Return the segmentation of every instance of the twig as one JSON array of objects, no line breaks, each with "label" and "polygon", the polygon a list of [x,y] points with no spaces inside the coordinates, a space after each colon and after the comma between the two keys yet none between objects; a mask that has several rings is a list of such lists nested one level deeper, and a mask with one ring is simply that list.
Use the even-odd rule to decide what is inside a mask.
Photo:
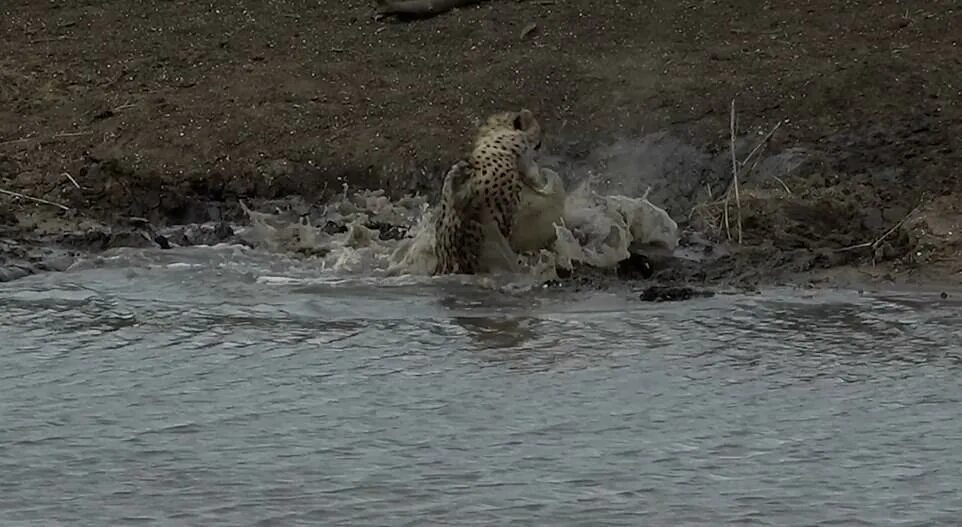
[{"label": "twig", "polygon": [[[708,195],[708,202],[694,205],[687,216],[690,221],[695,213],[710,208],[721,206],[724,227],[727,239],[732,240],[730,212],[730,203],[731,197],[734,193],[736,204],[737,238],[739,244],[743,244],[743,226],[740,199],[740,181],[753,172],[761,160],[760,153],[763,152],[773,135],[788,120],[780,120],[750,152],[740,163],[735,152],[736,122],[735,101],[732,99],[730,117],[730,144],[732,164],[732,182],[716,200],[713,194],[710,183],[705,182]],[[714,213],[712,221],[712,227],[720,231],[721,226],[717,225],[717,213]],[[772,175],[790,195],[792,190],[780,179]],[[739,172],[739,167],[744,168],[750,161],[754,161],[747,169]]]},{"label": "twig", "polygon": [[2,146],[19,143],[26,142],[31,140],[35,138],[33,137],[24,137],[22,138],[4,141],[0,142],[0,146]]},{"label": "twig", "polygon": [[880,244],[890,235],[906,223],[910,216],[911,216],[917,211],[917,207],[914,208],[907,214],[898,222],[881,236],[877,239],[871,245],[873,249],[877,249]]},{"label": "twig", "polygon": [[53,134],[53,138],[70,137],[80,136],[84,135],[88,135],[92,133],[91,131],[79,131],[77,132],[61,132],[54,135]]},{"label": "twig", "polygon": [[69,181],[78,189],[82,188],[78,183],[68,172],[65,172],[61,175],[63,175],[70,180]]},{"label": "twig", "polygon": [[759,144],[755,146],[755,147],[741,163],[741,166],[745,166],[748,162],[762,147],[766,145],[777,129],[783,124],[784,120],[777,123],[766,135]]},{"label": "twig", "polygon": [[[731,102],[730,133],[731,131],[731,150],[734,192],[735,193],[738,235],[738,245],[742,244],[742,226],[738,174],[738,163],[735,150],[736,130],[736,122],[735,101],[734,98]],[[726,203],[726,225],[728,213]]]},{"label": "twig", "polygon": [[[755,157],[754,161],[750,167],[741,173],[741,178],[745,179],[747,175],[753,173],[755,169],[761,160],[760,154],[765,151],[771,138],[784,121],[779,121],[753,149],[739,165],[744,168],[753,157]],[[781,184],[788,194],[792,194],[786,183],[776,176],[772,175],[771,177]]]},{"label": "twig", "polygon": [[[754,172],[755,169],[762,159],[759,157],[760,158],[756,158],[752,165],[746,170],[741,174],[741,175],[743,179],[748,175]],[[764,144],[766,143],[761,143]]]},{"label": "twig", "polygon": [[7,190],[3,189],[0,189],[0,193],[8,195],[14,197],[28,200],[43,204],[54,206],[66,211],[72,210],[70,208],[61,204],[50,201],[40,198],[38,198]]},{"label": "twig", "polygon": [[87,130],[89,131],[69,132],[59,132],[46,138],[39,136],[26,137],[0,142],[0,147],[37,140],[40,141],[48,141],[61,138],[88,135],[94,132]]},{"label": "twig", "polygon": [[779,183],[781,184],[784,189],[788,194],[792,194],[791,190],[790,189],[784,181],[780,178],[774,175],[770,176]]},{"label": "twig", "polygon": [[76,37],[69,36],[65,35],[61,35],[56,37],[51,37],[45,38],[33,39],[28,42],[31,44],[46,43],[59,41],[70,40],[76,40]]},{"label": "twig", "polygon": [[842,252],[864,248],[872,248],[873,250],[877,250],[880,244],[894,232],[907,222],[907,220],[918,211],[921,206],[921,203],[908,212],[902,219],[889,229],[873,242],[867,242],[846,247],[837,250],[837,252]]},{"label": "twig", "polygon": [[726,193],[724,203],[723,216],[724,220],[724,224],[726,232],[726,236],[728,240],[731,240],[731,233],[729,217],[729,208],[728,204],[729,198],[730,193]]}]

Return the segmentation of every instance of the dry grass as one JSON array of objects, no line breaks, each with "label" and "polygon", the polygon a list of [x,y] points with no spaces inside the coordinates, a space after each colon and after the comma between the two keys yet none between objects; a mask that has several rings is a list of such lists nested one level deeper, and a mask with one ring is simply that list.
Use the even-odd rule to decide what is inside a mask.
[{"label": "dry grass", "polygon": [[[734,98],[731,102],[730,123],[730,145],[732,164],[732,181],[725,193],[719,199],[712,199],[708,202],[695,205],[689,213],[688,220],[692,219],[697,215],[701,223],[713,236],[720,237],[723,230],[727,240],[733,240],[731,225],[730,214],[732,197],[734,200],[736,224],[736,240],[739,245],[743,243],[743,232],[742,193],[740,189],[739,176],[743,179],[754,171],[761,159],[761,156],[774,134],[782,125],[786,121],[780,120],[749,153],[743,161],[738,161],[735,146],[737,131],[736,125],[737,119]],[[791,191],[785,182],[772,176],[789,195]]]}]

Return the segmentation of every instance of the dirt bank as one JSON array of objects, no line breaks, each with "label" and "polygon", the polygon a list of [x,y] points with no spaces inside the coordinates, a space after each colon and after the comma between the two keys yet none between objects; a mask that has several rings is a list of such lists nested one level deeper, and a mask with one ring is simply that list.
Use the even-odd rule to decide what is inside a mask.
[{"label": "dirt bank", "polygon": [[741,160],[778,121],[784,121],[741,190],[743,245],[705,245],[725,253],[693,270],[662,269],[663,278],[773,280],[799,272],[812,274],[845,265],[873,273],[959,280],[962,136],[962,13],[954,0],[932,1],[911,9],[892,1],[740,1],[560,2],[495,0],[420,22],[374,20],[374,1],[166,2],[143,4],[118,0],[47,3],[19,0],[0,6],[0,177],[0,188],[64,204],[70,211],[0,195],[0,238],[43,246],[55,235],[95,221],[123,231],[130,215],[159,225],[240,219],[239,198],[253,202],[295,196],[319,202],[348,186],[386,189],[393,194],[436,191],[440,173],[462,154],[475,121],[494,110],[527,106],[536,112],[549,133],[546,147],[568,179],[606,171],[622,186],[637,173],[636,187],[646,186],[683,226],[714,241],[725,239],[717,202],[730,181],[729,103],[736,99]]}]

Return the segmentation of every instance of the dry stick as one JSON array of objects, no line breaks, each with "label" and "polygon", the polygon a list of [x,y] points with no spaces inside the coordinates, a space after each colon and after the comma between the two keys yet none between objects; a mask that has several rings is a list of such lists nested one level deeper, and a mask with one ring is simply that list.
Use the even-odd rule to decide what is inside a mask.
[{"label": "dry stick", "polygon": [[775,132],[784,122],[783,120],[777,123],[766,135],[762,140],[749,154],[741,163],[741,166],[745,166],[748,162],[762,147],[767,145],[768,142]]},{"label": "dry stick", "polygon": [[64,172],[62,175],[69,179],[69,180],[77,189],[81,189],[81,187],[78,183],[68,172]]},{"label": "dry stick", "polygon": [[[730,130],[731,132],[731,151],[733,175],[733,181],[736,203],[736,207],[738,234],[738,245],[742,244],[742,228],[740,200],[738,176],[738,163],[735,150],[736,126],[735,99],[732,99],[731,104]],[[727,216],[727,205],[726,207],[726,218]]]},{"label": "dry stick", "polygon": [[729,197],[732,192],[725,192],[723,216],[727,239],[731,241],[731,234],[729,218]]},{"label": "dry stick", "polygon": [[53,206],[60,208],[66,211],[72,210],[70,208],[58,203],[57,203],[40,198],[38,198],[7,190],[3,189],[0,189],[0,193],[15,197]]},{"label": "dry stick", "polygon": [[10,140],[0,142],[0,146],[3,146],[13,144],[26,142],[31,140],[35,138],[27,137],[23,137],[25,138],[22,138]]},{"label": "dry stick", "polygon": [[792,193],[790,189],[786,183],[780,178],[774,175],[770,176],[779,183],[780,183],[787,194],[791,195]]},{"label": "dry stick", "polygon": [[[745,171],[741,174],[743,178],[749,174],[753,173],[755,169],[762,159],[760,157],[755,159],[752,165]],[[742,167],[747,162],[748,158],[742,163]],[[763,147],[760,151],[764,151]],[[763,145],[767,143],[762,143]]]},{"label": "dry stick", "polygon": [[[753,156],[757,153],[760,155],[767,147],[769,141],[775,132],[785,121],[779,121],[766,135],[762,140],[749,154],[740,164],[743,168]],[[748,170],[742,174],[743,178],[744,178],[746,174],[752,173],[761,160],[759,156]],[[788,194],[792,194],[789,188],[785,183],[785,182],[776,176],[772,175],[771,177],[781,184]]]},{"label": "dry stick", "polygon": [[878,246],[889,236],[904,224],[914,213],[920,209],[921,203],[909,211],[902,219],[889,229],[873,242],[866,242],[838,249],[835,251],[840,252],[864,248],[878,249]]},{"label": "dry stick", "polygon": [[[735,137],[736,131],[735,127],[736,117],[734,103],[732,99],[731,110],[731,147],[733,178],[733,185],[736,201],[738,229],[738,243],[742,245],[742,223],[740,201],[738,170],[739,166],[744,167],[754,157],[761,152],[763,152],[772,136],[784,122],[784,120],[778,122],[752,150],[743,161],[738,162],[735,151]],[[728,205],[728,200],[731,189],[726,193],[724,215],[727,237],[731,239]],[[756,158],[753,163],[743,175],[752,173],[760,161],[760,158]],[[787,191],[788,187],[780,180],[779,181]]]},{"label": "dry stick", "polygon": [[4,146],[36,140],[50,140],[68,137],[74,137],[92,134],[92,131],[81,131],[79,132],[60,132],[48,137],[47,139],[44,139],[40,136],[26,137],[0,142],[0,146]]},{"label": "dry stick", "polygon": [[[704,208],[722,204],[724,205],[723,211],[724,223],[725,228],[728,239],[731,239],[729,215],[729,210],[728,210],[730,197],[733,191],[733,185],[729,185],[723,196],[715,201],[710,183],[705,182],[710,202],[704,203],[700,203],[693,206],[687,217],[690,221],[695,213]],[[767,147],[768,142],[780,126],[786,121],[782,120],[777,123],[766,135],[758,145],[756,145],[746,158],[738,164],[743,167]],[[753,172],[754,168],[760,163],[760,158],[756,158],[754,162],[746,171],[742,173],[742,177]],[[772,176],[775,180],[779,182],[788,193],[791,194],[789,187],[778,177]],[[737,192],[737,176],[734,188]],[[733,175],[737,175],[737,171],[733,168]],[[740,202],[740,196],[737,197]]]},{"label": "dry stick", "polygon": [[53,138],[71,137],[75,137],[79,136],[88,135],[92,133],[91,131],[80,131],[76,132],[61,132],[54,135]]}]

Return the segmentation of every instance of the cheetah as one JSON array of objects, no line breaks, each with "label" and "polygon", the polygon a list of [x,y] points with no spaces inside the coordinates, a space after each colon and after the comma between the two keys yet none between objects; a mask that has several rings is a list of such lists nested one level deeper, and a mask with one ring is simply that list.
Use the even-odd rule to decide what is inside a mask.
[{"label": "cheetah", "polygon": [[441,194],[440,206],[435,222],[437,267],[434,274],[474,274],[485,271],[482,264],[482,253],[487,241],[497,245],[505,255],[510,254],[509,241],[522,197],[522,190],[527,188],[537,193],[544,193],[547,186],[540,178],[541,172],[535,160],[535,154],[541,147],[542,131],[539,123],[528,109],[515,112],[501,112],[491,115],[478,129],[471,154],[454,165],[445,176]]}]

